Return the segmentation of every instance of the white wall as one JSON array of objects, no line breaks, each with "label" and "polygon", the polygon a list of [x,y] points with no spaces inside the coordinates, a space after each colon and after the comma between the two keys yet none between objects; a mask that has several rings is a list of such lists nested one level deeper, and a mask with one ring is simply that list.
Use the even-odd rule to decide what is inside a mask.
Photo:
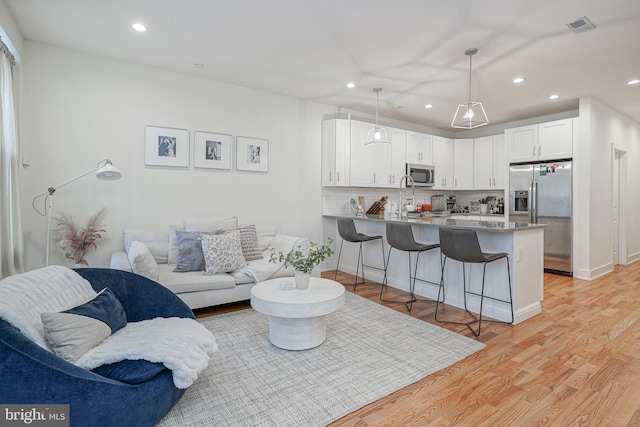
[{"label": "white wall", "polygon": [[580,102],[580,115],[575,159],[576,171],[573,180],[577,179],[576,204],[578,211],[575,217],[578,222],[577,233],[577,266],[576,277],[590,279],[606,273],[613,269],[612,250],[612,154],[614,145],[627,152],[627,193],[622,195],[626,200],[627,240],[627,263],[640,259],[640,217],[636,214],[640,208],[640,195],[637,190],[640,183],[640,172],[637,167],[640,163],[640,124],[616,111],[594,98],[582,98]]},{"label": "white wall", "polygon": [[[26,266],[29,270],[43,265],[47,219],[38,215],[30,206],[33,197],[93,167],[102,159],[109,158],[124,174],[123,180],[106,182],[87,176],[60,189],[55,194],[54,211],[68,213],[81,225],[102,205],[106,206],[108,237],[88,259],[91,266],[107,266],[111,251],[122,248],[122,229],[127,228],[165,228],[187,217],[216,217],[239,216],[241,223],[274,224],[283,233],[320,239],[322,194],[320,185],[321,121],[323,116],[333,111],[331,107],[295,99],[32,42],[25,42],[22,57],[21,155],[30,157],[31,165],[22,167],[21,188],[25,235]],[[143,145],[145,124],[200,130],[269,139],[270,146],[270,170],[268,174],[225,171],[145,167]],[[62,263],[61,255],[57,252],[52,254],[51,263]]]}]

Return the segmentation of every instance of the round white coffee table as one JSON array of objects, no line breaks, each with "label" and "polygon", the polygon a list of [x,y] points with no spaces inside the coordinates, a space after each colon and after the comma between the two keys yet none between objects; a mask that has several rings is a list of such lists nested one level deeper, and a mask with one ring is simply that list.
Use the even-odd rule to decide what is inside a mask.
[{"label": "round white coffee table", "polygon": [[270,316],[270,340],[273,345],[286,350],[306,350],[322,344],[326,338],[326,315],[334,312],[344,305],[345,299],[345,288],[340,283],[326,279],[311,277],[308,289],[302,290],[295,289],[289,290],[280,290],[280,283],[288,281],[294,283],[294,278],[284,278],[272,279],[256,284],[251,291],[251,306],[257,311]]}]

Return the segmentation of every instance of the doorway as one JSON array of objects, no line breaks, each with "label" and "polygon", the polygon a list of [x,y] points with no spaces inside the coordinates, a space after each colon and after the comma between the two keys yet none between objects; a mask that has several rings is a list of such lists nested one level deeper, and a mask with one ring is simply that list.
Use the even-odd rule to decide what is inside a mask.
[{"label": "doorway", "polygon": [[613,145],[612,166],[612,220],[612,263],[614,266],[619,264],[623,265],[627,264],[626,216],[627,164],[627,152]]}]

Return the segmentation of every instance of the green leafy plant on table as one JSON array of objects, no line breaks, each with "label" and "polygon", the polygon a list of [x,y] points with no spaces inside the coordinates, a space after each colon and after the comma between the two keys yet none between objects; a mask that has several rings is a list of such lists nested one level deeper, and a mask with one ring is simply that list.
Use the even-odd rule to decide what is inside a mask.
[{"label": "green leafy plant on table", "polygon": [[326,244],[319,245],[313,242],[309,242],[309,247],[303,251],[298,244],[291,252],[286,254],[280,251],[276,253],[275,249],[271,247],[271,254],[269,262],[276,263],[284,263],[285,268],[290,266],[295,270],[303,273],[310,274],[313,269],[327,258],[334,254],[330,246],[333,240],[329,237]]}]

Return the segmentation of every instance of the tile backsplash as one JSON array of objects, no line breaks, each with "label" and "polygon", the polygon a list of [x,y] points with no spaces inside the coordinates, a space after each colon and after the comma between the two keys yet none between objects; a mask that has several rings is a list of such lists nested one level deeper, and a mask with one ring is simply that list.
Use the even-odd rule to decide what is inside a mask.
[{"label": "tile backsplash", "polygon": [[[370,188],[348,187],[323,187],[323,215],[330,215],[351,214],[350,203],[351,198],[358,200],[358,197],[364,197],[365,201],[364,211],[366,211],[374,202],[380,200],[383,196],[388,196],[389,200],[386,206],[388,210],[391,201],[399,201],[400,192],[400,188]],[[490,195],[496,198],[504,198],[504,191],[445,191],[417,189],[415,191],[417,203],[430,203],[432,195],[455,195],[456,197],[458,206],[468,206],[469,201],[476,201]],[[403,189],[403,198],[411,194],[411,188]]]}]

